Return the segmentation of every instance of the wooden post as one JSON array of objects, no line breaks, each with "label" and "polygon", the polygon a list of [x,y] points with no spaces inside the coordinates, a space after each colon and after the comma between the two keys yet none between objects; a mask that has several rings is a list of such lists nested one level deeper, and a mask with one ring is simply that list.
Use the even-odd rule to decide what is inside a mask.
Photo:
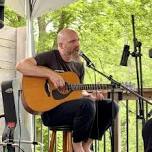
[{"label": "wooden post", "polygon": [[121,133],[120,120],[119,111],[118,114],[114,124],[114,152],[121,152]]}]

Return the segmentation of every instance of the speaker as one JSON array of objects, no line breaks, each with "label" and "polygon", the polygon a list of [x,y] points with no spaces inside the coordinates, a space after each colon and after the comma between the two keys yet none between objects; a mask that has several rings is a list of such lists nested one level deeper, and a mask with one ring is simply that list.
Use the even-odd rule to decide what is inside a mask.
[{"label": "speaker", "polygon": [[11,80],[9,81],[4,81],[1,83],[2,95],[3,102],[4,112],[6,124],[10,123],[11,122],[15,123],[15,124],[17,123],[17,119],[15,105],[14,97],[13,92],[12,82],[14,81]]},{"label": "speaker", "polygon": [[0,29],[4,27],[4,6],[5,0],[0,0]]}]

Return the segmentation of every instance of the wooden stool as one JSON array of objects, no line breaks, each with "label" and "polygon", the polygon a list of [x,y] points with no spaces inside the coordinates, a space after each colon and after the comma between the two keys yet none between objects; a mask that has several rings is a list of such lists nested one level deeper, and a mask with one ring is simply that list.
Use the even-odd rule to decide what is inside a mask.
[{"label": "wooden stool", "polygon": [[62,131],[63,133],[63,152],[73,152],[72,143],[72,127],[70,126],[52,126],[54,127],[49,127],[50,130],[52,130],[52,132],[50,136],[51,138],[50,143],[50,147],[48,152],[53,152],[55,143],[56,143],[56,132],[58,131]]}]

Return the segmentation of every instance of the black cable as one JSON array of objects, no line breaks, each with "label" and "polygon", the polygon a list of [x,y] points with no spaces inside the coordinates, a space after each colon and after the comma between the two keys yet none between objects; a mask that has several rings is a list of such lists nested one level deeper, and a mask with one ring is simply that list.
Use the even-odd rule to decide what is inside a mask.
[{"label": "black cable", "polygon": [[[99,136],[99,126],[98,128],[99,124],[98,119],[99,121],[98,117],[99,119],[98,112],[98,103],[94,103],[96,104],[96,111],[97,121],[97,125],[96,123],[97,127],[96,130],[97,128],[97,133]],[[94,78],[95,86],[97,85],[96,74],[95,70],[94,72],[93,70],[94,74]],[[97,94],[97,87],[94,88],[96,88],[95,92],[96,90],[96,96]],[[98,102],[100,101],[96,101],[94,102]],[[100,143],[96,144],[99,145],[99,144]],[[99,146],[97,147],[99,148]],[[97,150],[99,151],[99,149]]]},{"label": "black cable", "polygon": [[100,66],[102,70],[103,73],[107,73],[104,71],[104,67],[102,66],[102,62],[100,58],[98,58],[99,60]]}]

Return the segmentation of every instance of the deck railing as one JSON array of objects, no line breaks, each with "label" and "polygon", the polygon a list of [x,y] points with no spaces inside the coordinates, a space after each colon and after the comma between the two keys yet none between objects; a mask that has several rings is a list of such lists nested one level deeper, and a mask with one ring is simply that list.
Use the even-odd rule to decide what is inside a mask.
[{"label": "deck railing", "polygon": [[[93,146],[93,151],[96,152],[144,152],[142,136],[142,128],[144,124],[150,117],[152,112],[150,112],[152,108],[151,104],[152,96],[152,89],[150,88],[145,88],[143,93],[144,97],[148,99],[151,103],[144,102],[144,119],[141,119],[139,113],[140,108],[139,107],[139,103],[137,97],[129,93],[123,92],[121,92],[115,93],[114,98],[115,96],[115,101],[117,101],[119,105],[119,112],[117,118],[114,123],[114,127],[107,130],[101,141],[94,141]],[[33,121],[33,125],[35,126],[33,131],[34,137],[34,141],[38,142],[39,144],[35,146],[32,146],[33,152],[46,152],[48,151],[50,136],[50,130],[42,124],[40,116],[33,116],[35,121]],[[58,152],[62,152],[62,143],[61,132],[57,135],[57,139],[55,151]]]},{"label": "deck railing", "polygon": [[[142,128],[145,120],[145,121],[151,117],[148,114],[152,107],[149,103],[144,102],[144,113],[145,119],[142,119],[139,116],[139,106],[138,99],[133,95],[129,93],[123,92],[121,96],[117,92],[115,95],[115,100],[118,101],[119,107],[119,113],[116,120],[115,119],[114,128],[114,133],[112,136],[112,128],[109,128],[106,132],[102,140],[100,141],[94,141],[93,146],[93,151],[96,152],[144,152],[143,146],[142,133]],[[42,143],[43,146],[37,146],[36,151],[46,152],[49,146],[49,142],[50,138],[49,139],[50,132],[48,129],[41,124],[41,126],[35,128],[37,128],[36,135],[37,133],[36,140],[37,140]],[[57,142],[56,151],[58,152],[62,152],[62,147],[61,134],[60,132],[57,138]],[[146,97],[150,101],[152,98],[152,89],[150,88],[146,88],[148,89],[144,89],[144,97]],[[39,123],[40,121],[40,117],[36,119]],[[120,96],[123,100],[119,100]]]}]

